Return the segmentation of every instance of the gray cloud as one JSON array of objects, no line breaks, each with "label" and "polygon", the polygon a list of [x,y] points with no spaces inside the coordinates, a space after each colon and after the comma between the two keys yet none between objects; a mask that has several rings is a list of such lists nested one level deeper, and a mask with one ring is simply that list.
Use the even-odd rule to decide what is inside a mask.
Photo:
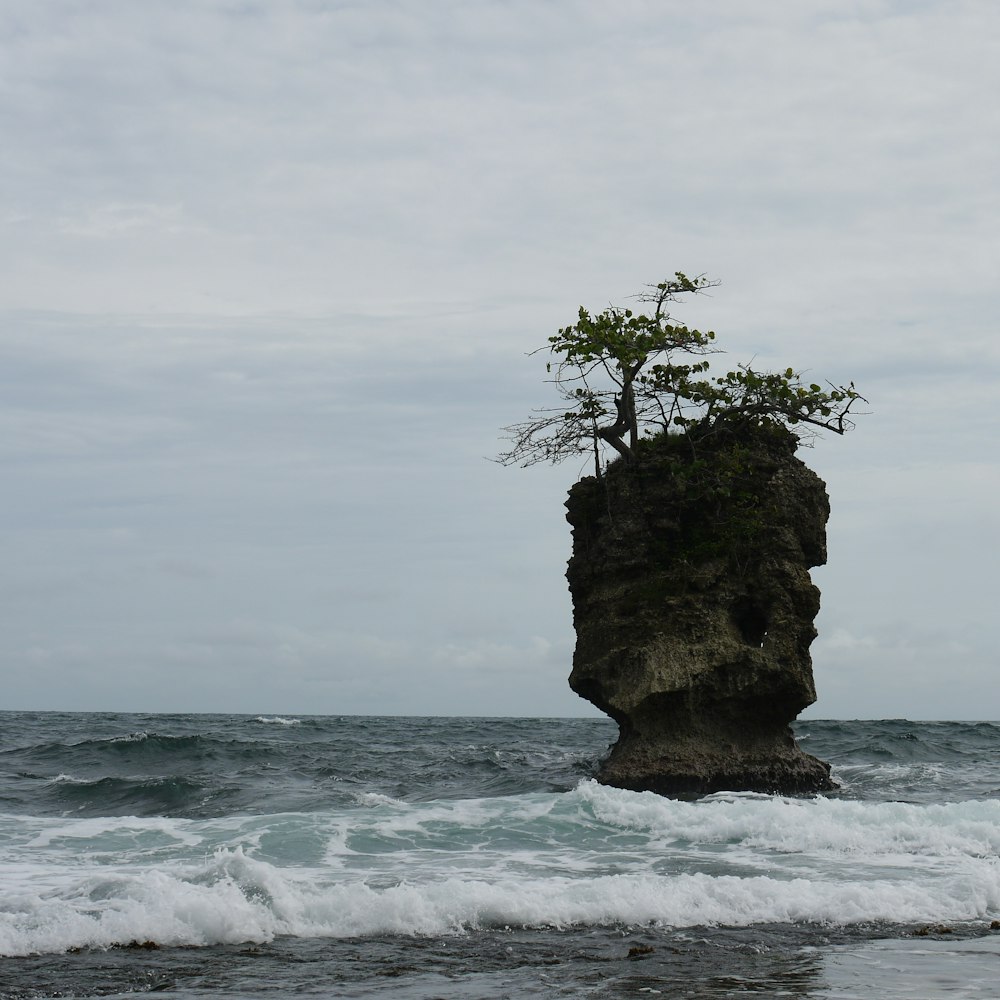
[{"label": "gray cloud", "polygon": [[566,486],[586,468],[503,470],[483,460],[498,449],[498,429],[546,402],[540,360],[524,357],[584,304],[599,308],[678,268],[723,277],[724,287],[678,311],[687,321],[716,329],[731,358],[858,383],[873,409],[850,439],[819,442],[803,456],[829,481],[834,507],[816,663],[821,699],[813,714],[994,717],[990,553],[996,552],[996,231],[1000,10],[975,2],[784,2],[757,10],[732,0],[709,7],[653,3],[316,3],[56,2],[0,10],[0,127],[13,136],[0,153],[0,454],[8,473],[1,505],[8,707],[562,714],[587,710],[565,687],[572,635],[563,571],[570,544],[561,506]]}]

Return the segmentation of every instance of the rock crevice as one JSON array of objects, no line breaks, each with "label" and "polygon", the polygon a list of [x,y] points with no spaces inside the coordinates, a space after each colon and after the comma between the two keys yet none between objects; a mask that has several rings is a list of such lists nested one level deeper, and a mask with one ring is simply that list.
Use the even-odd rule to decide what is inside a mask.
[{"label": "rock crevice", "polygon": [[796,437],[780,427],[701,436],[665,436],[643,444],[636,464],[613,463],[602,477],[585,477],[570,490],[566,514],[573,530],[573,554],[567,570],[577,637],[570,687],[617,721],[621,735],[597,776],[605,784],[666,794],[702,794],[726,789],[800,794],[833,788],[828,766],[797,747],[789,723],[816,698],[809,652],[820,595],[807,570],[826,561],[825,527],[830,509],[824,483],[795,456]]}]

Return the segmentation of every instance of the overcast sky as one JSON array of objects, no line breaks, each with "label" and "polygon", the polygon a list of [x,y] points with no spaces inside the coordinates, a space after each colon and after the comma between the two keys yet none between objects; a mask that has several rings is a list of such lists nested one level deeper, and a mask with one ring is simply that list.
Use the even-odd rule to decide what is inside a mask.
[{"label": "overcast sky", "polygon": [[500,450],[499,429],[549,402],[542,359],[525,356],[585,305],[599,310],[678,270],[722,279],[720,287],[675,311],[684,322],[716,330],[730,362],[807,369],[815,380],[854,381],[872,404],[855,432],[800,453],[830,486],[829,565],[812,573],[824,596],[813,655],[819,698],[811,718],[1000,718],[997,615],[1000,160],[1000,5],[988,0],[773,0],[769,3],[575,0],[0,0],[0,533],[0,708],[349,714],[593,715],[567,686],[574,637],[564,571],[571,544],[562,501],[583,467],[505,469],[486,459]]}]

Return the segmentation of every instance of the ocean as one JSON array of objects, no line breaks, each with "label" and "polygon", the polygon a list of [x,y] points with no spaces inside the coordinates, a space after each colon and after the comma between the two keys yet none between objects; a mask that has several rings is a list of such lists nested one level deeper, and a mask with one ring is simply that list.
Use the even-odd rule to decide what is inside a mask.
[{"label": "ocean", "polygon": [[0,712],[0,998],[127,996],[150,991],[191,998],[391,997],[402,998],[636,997],[941,998],[1000,996],[1000,760],[1000,723],[802,721],[795,728],[803,748],[832,763],[839,792],[805,799],[730,792],[687,801],[602,787],[590,778],[616,732],[613,723],[599,719],[378,718]]}]

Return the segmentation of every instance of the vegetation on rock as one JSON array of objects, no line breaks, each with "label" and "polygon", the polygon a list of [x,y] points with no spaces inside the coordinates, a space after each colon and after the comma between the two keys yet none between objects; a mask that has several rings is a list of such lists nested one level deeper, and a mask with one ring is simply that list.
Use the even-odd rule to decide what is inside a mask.
[{"label": "vegetation on rock", "polygon": [[703,332],[674,321],[666,307],[686,294],[697,294],[719,283],[700,276],[693,279],[678,271],[672,279],[663,281],[636,297],[652,308],[647,312],[612,306],[595,315],[580,307],[576,321],[548,339],[549,360],[546,367],[563,405],[536,411],[534,418],[505,428],[512,447],[498,456],[499,463],[528,466],[592,452],[599,477],[610,447],[628,466],[640,460],[643,439],[677,432],[690,447],[714,434],[789,429],[798,432],[815,428],[842,434],[852,427],[851,409],[862,397],[852,385],[804,383],[802,373],[789,368],[782,372],[757,371],[748,363],[721,375],[713,374],[706,356],[717,352],[714,331]]}]

